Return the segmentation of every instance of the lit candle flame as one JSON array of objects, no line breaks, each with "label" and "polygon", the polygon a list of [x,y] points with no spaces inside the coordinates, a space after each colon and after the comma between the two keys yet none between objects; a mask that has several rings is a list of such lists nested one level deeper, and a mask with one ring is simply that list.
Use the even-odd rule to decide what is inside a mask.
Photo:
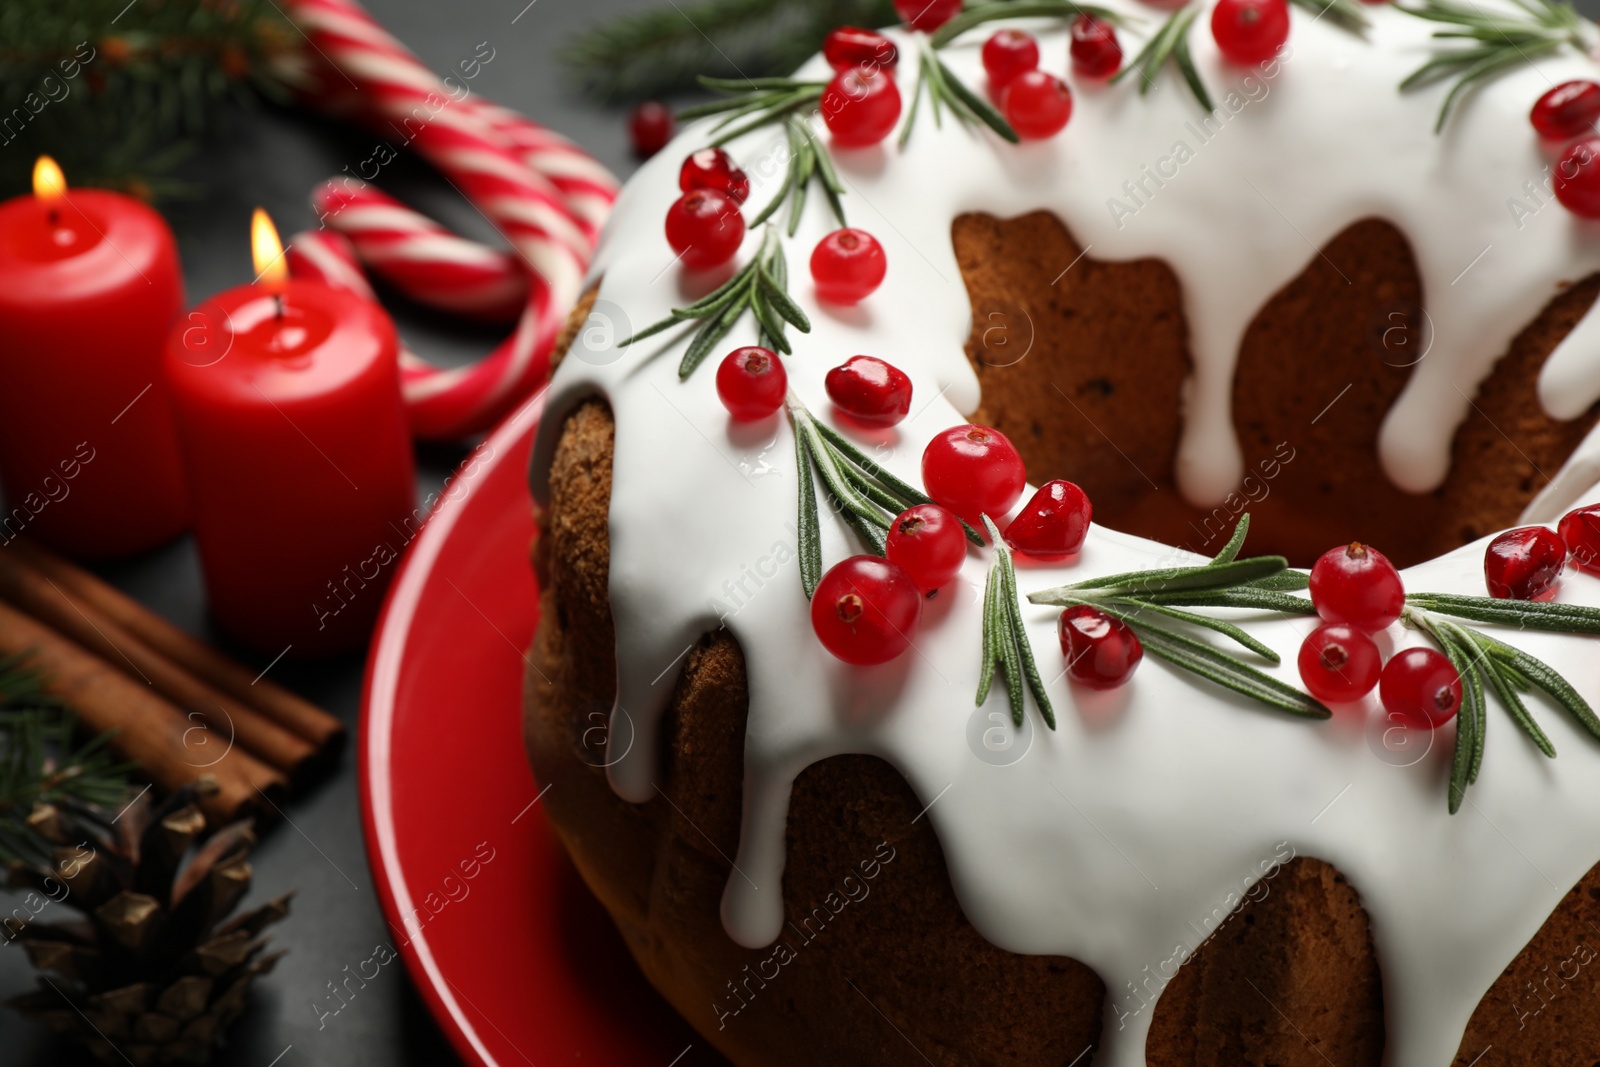
[{"label": "lit candle flame", "polygon": [[35,196],[51,205],[65,194],[67,187],[63,172],[57,163],[49,155],[42,155],[37,159],[33,172],[33,189]]},{"label": "lit candle flame", "polygon": [[288,279],[288,267],[278,233],[273,223],[263,209],[257,207],[252,215],[251,232],[253,263],[257,275],[256,282],[268,292],[276,295],[284,292]]}]

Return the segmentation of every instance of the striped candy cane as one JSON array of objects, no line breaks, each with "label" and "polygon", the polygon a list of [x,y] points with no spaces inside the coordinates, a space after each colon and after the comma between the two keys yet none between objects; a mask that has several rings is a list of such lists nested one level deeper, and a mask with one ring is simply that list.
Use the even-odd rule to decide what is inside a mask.
[{"label": "striped candy cane", "polygon": [[[314,197],[328,224],[351,240],[347,247],[325,238],[297,242],[291,266],[330,280],[336,275],[355,290],[353,253],[403,290],[433,305],[487,318],[506,311],[520,291],[522,309],[513,334],[482,361],[469,367],[440,369],[407,354],[402,366],[403,388],[414,434],[425,439],[452,439],[485,430],[545,380],[552,348],[581,289],[582,277],[616,185],[608,174],[575,146],[514,113],[465,95],[463,86],[448,87],[352,0],[294,0],[290,12],[313,48],[302,60],[319,82],[307,97],[322,108],[400,137],[446,176],[503,234],[513,250],[509,256],[460,238],[359,182],[334,180]],[[364,276],[357,291],[372,292]]]}]

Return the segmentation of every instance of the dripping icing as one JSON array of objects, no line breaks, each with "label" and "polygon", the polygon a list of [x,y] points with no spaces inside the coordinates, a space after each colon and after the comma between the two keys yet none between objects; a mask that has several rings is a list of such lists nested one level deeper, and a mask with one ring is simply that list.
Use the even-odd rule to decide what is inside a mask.
[{"label": "dripping icing", "polygon": [[[1562,755],[1550,765],[1509,728],[1487,752],[1480,781],[1460,816],[1446,815],[1439,754],[1402,768],[1349,712],[1317,727],[1278,717],[1150,662],[1127,689],[1092,700],[1053,681],[1062,725],[1007,768],[978,761],[967,747],[985,561],[974,555],[905,658],[872,671],[843,667],[816,645],[793,562],[729,612],[723,583],[793,539],[795,484],[789,427],[732,432],[703,370],[685,386],[674,374],[680,345],[659,337],[623,354],[604,344],[569,355],[557,376],[534,467],[537,494],[560,413],[585,394],[605,394],[617,415],[611,529],[611,598],[619,650],[617,711],[631,723],[636,743],[609,771],[616,792],[634,802],[652,798],[658,724],[683,654],[706,630],[726,624],[744,648],[750,691],[741,842],[722,905],[728,933],[744,945],[767,945],[780,929],[784,828],[791,783],[808,764],[840,752],[879,754],[906,774],[938,832],[962,908],[985,937],[1011,951],[1070,955],[1097,969],[1110,992],[1098,1065],[1140,1066],[1152,1010],[1121,1015],[1116,995],[1177,945],[1279,843],[1336,865],[1361,892],[1383,972],[1391,1065],[1439,1067],[1450,1062],[1478,999],[1600,853],[1600,811],[1586,801],[1600,785],[1600,753],[1562,717],[1536,711]],[[1427,24],[1379,6],[1366,44],[1295,9],[1290,53],[1274,77],[1251,83],[1220,63],[1207,33],[1192,38],[1202,76],[1226,108],[1230,89],[1246,103],[1206,142],[1191,132],[1202,115],[1170,71],[1149,96],[1076,84],[1076,114],[1057,140],[1010,149],[924,115],[907,148],[836,152],[851,220],[883,240],[892,266],[882,290],[854,311],[823,308],[802,281],[790,287],[815,324],[786,362],[792,388],[818,413],[827,411],[822,375],[844,355],[865,351],[892,360],[913,378],[919,400],[880,461],[913,479],[925,440],[977,408],[979,387],[963,353],[970,311],[949,238],[950,219],[969,210],[1009,217],[1046,207],[1099,259],[1163,258],[1182,281],[1195,374],[1187,386],[1180,470],[1185,496],[1210,505],[1235,486],[1242,463],[1229,409],[1238,341],[1259,307],[1351,222],[1371,215],[1392,221],[1412,243],[1435,341],[1387,418],[1379,446],[1386,471],[1403,489],[1432,489],[1446,474],[1450,440],[1493,361],[1564,282],[1600,269],[1600,245],[1556,205],[1517,219],[1505,206],[1547,163],[1526,123],[1527,106],[1552,82],[1596,73],[1579,57],[1540,60],[1473,95],[1440,138],[1430,133],[1442,89],[1400,97],[1394,86],[1427,55]],[[620,198],[594,268],[618,338],[692,299],[659,230],[690,134],[647,165]],[[1095,527],[1076,566],[1026,571],[1023,590],[1185,558],[1169,547]],[[1553,414],[1600,393],[1600,327],[1590,314],[1545,366],[1540,394]],[[1592,435],[1531,507],[1547,516],[1598,493],[1600,434]],[[1406,572],[1410,588],[1481,594],[1480,543]],[[1584,638],[1520,633],[1516,641],[1600,699]],[[1184,137],[1193,156],[1120,220],[1106,205]],[[765,133],[734,146],[762,205],[781,179]],[[1289,663],[1311,621],[1273,618],[1251,627]],[[1024,606],[1031,642],[1048,679],[1057,661],[1050,610]],[[943,53],[954,71],[980,86],[979,31]],[[789,252],[792,264],[832,225],[815,199]],[[1067,46],[1059,26],[1038,24],[1046,68],[1062,74]],[[1562,598],[1600,605],[1600,581],[1571,577]],[[855,551],[837,524],[823,521],[824,560]],[[754,341],[743,324],[727,346]],[[1159,12],[1112,0],[1148,20]]]}]

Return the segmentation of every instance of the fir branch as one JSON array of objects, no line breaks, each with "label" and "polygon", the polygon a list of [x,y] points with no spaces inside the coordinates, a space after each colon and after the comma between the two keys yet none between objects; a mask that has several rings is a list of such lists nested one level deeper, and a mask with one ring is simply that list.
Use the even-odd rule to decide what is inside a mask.
[{"label": "fir branch", "polygon": [[1024,711],[1024,685],[1033,695],[1043,720],[1050,729],[1056,729],[1055,714],[1036,664],[1021,615],[1015,569],[1010,549],[992,520],[984,514],[983,521],[996,552],[985,586],[982,627],[982,658],[976,704],[982,707],[989,695],[996,666],[1000,668],[1005,683],[1014,726],[1022,726]]},{"label": "fir branch", "polygon": [[1098,5],[1077,3],[1072,0],[1008,0],[1001,2],[979,4],[969,7],[934,32],[929,39],[930,47],[941,50],[962,34],[978,26],[992,21],[1039,17],[1074,19],[1080,15],[1087,14],[1102,22],[1121,27],[1133,21],[1117,12]]},{"label": "fir branch", "polygon": [[43,678],[25,656],[0,657],[0,863],[20,862],[38,864],[49,860],[51,844],[38,833],[28,819],[36,804],[50,804],[85,813],[122,802],[129,792],[127,777],[134,765],[119,762],[109,750],[110,733],[80,743],[73,715],[45,690]]},{"label": "fir branch", "polygon": [[769,225],[754,258],[723,285],[691,305],[673,310],[667,317],[635,333],[621,343],[624,348],[686,322],[700,323],[679,365],[679,377],[686,380],[734,326],[747,309],[759,324],[758,344],[788,355],[792,350],[785,333],[788,324],[807,334],[810,330],[809,318],[787,294],[787,268],[781,242]]},{"label": "fir branch", "polygon": [[817,143],[814,133],[806,121],[791,115],[785,122],[790,159],[783,184],[766,207],[751,220],[750,227],[761,225],[774,215],[786,200],[789,204],[787,233],[791,238],[796,234],[806,200],[808,184],[814,179],[820,184],[836,219],[842,227],[847,225],[841,200],[844,188],[834,169],[826,146]]},{"label": "fir branch", "polygon": [[1173,13],[1133,59],[1111,78],[1113,84],[1137,73],[1139,80],[1139,95],[1145,95],[1155,83],[1159,73],[1169,60],[1174,64],[1200,105],[1209,113],[1216,109],[1194,65],[1188,44],[1188,34],[1199,13],[1199,4],[1189,4]]},{"label": "fir branch", "polygon": [[205,138],[226,128],[231,109],[266,99],[285,99],[278,63],[299,51],[302,39],[271,0],[245,0],[224,4],[206,0],[171,0],[127,6],[125,0],[10,0],[0,7],[0,117],[6,118],[0,137],[7,150],[0,159],[0,187],[25,189],[34,157],[45,153],[58,159],[72,184],[118,187],[142,195],[180,191],[178,183],[157,181]]},{"label": "fir branch", "polygon": [[1516,8],[1498,7],[1491,12],[1475,4],[1461,4],[1451,0],[1423,0],[1415,5],[1398,4],[1399,9],[1413,16],[1450,27],[1433,33],[1435,41],[1474,42],[1466,47],[1446,47],[1400,83],[1402,93],[1448,79],[1455,79],[1441,106],[1433,132],[1440,133],[1456,104],[1469,91],[1487,79],[1567,48],[1584,54],[1595,42],[1594,24],[1582,18],[1569,4],[1554,0],[1516,0]]},{"label": "fir branch", "polygon": [[907,143],[917,120],[921,98],[926,92],[933,112],[936,126],[942,126],[942,110],[947,106],[955,117],[968,126],[985,125],[1009,143],[1020,143],[1020,137],[1004,116],[979,94],[970,89],[942,62],[931,48],[921,48],[918,60],[918,76],[912,91],[912,102],[902,126],[898,141],[902,147]]},{"label": "fir branch", "polygon": [[630,102],[694,89],[698,75],[708,72],[726,77],[783,75],[789,73],[817,52],[828,32],[840,25],[885,26],[899,21],[888,0],[701,0],[695,3],[672,4],[615,19],[577,36],[563,55],[569,76],[585,93],[607,103]]}]

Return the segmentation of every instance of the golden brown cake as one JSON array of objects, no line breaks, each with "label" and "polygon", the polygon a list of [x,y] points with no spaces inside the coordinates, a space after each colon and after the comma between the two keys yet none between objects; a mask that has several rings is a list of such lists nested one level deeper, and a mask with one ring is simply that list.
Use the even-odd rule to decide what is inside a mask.
[{"label": "golden brown cake", "polygon": [[[1533,709],[1562,757],[1549,763],[1491,702],[1481,774],[1454,815],[1446,801],[1455,726],[1398,749],[1375,694],[1313,724],[1274,714],[1160,660],[1112,695],[1066,683],[1050,610],[1021,606],[1057,726],[1030,700],[1014,726],[1000,691],[976,707],[981,591],[992,550],[974,548],[960,579],[927,602],[913,652],[884,667],[852,668],[815,647],[800,585],[793,416],[746,427],[721,417],[707,368],[678,380],[685,336],[618,342],[711,286],[672,272],[659,225],[683,152],[670,148],[627,187],[558,372],[534,461],[541,616],[526,675],[526,743],[548,817],[649,979],[710,1042],[738,1065],[845,1063],[1089,1065],[1576,1065],[1600,1062],[1600,871],[1600,749],[1550,704]],[[1524,70],[1486,88],[1451,139],[1427,141],[1438,96],[1377,108],[1368,84],[1415,63],[1420,35],[1400,12],[1381,9],[1364,44],[1295,11],[1294,53],[1191,165],[1122,214],[1083,190],[1190,121],[1175,78],[1163,105],[1086,89],[1060,145],[1007,148],[958,126],[920,125],[904,154],[836,153],[854,223],[887,238],[891,281],[857,310],[828,309],[790,279],[813,327],[786,358],[794,405],[824,419],[823,372],[857,351],[879,354],[912,374],[915,414],[892,433],[833,423],[908,481],[929,436],[964,417],[1003,430],[1025,458],[1031,484],[1070,478],[1093,499],[1095,525],[1081,553],[1063,563],[1019,566],[1021,591],[1215,554],[1248,510],[1250,547],[1308,567],[1329,545],[1368,540],[1403,566],[1407,590],[1483,596],[1483,538],[1599,498],[1590,433],[1600,418],[1574,350],[1600,286],[1600,245],[1553,202],[1534,218],[1484,219],[1441,243],[1476,248],[1530,230],[1517,261],[1451,281],[1438,233],[1418,230],[1429,197],[1372,193],[1442,159],[1480,167],[1544,83]],[[1306,127],[1286,146],[1334,170],[1316,221],[1293,214],[1294,166],[1264,163],[1232,188],[1222,178],[1284,133],[1284,122]],[[1515,631],[1502,637],[1551,663],[1590,701],[1600,698],[1592,638]],[[1485,178],[1465,189],[1438,177],[1439,224],[1496,211],[1517,188]],[[1316,620],[1274,617],[1248,627],[1287,662],[1268,672],[1294,685],[1294,650]],[[1358,113],[1378,128],[1348,167],[1313,148]],[[823,561],[859,551],[847,526],[822,509]],[[1558,599],[1600,606],[1600,580],[1571,571]],[[1403,125],[1420,123],[1412,149],[1364,185]],[[1291,270],[1234,276],[1225,272],[1250,250]],[[1231,239],[1246,249],[1216,247],[1220,278],[1196,269],[1195,248]],[[1219,87],[1239,78],[1196,42],[1198,66]],[[790,259],[832,226],[813,204]],[[1305,95],[1354,64],[1342,103]],[[1247,308],[1226,352],[1219,305]],[[977,49],[956,43],[945,61],[971,77]],[[1425,640],[1399,623],[1382,639],[1397,648]],[[754,172],[764,146],[755,137],[739,154]],[[1505,175],[1538,161],[1517,145]],[[981,739],[998,724],[1010,733],[998,752]],[[1152,231],[1122,241],[1117,219]]]}]

